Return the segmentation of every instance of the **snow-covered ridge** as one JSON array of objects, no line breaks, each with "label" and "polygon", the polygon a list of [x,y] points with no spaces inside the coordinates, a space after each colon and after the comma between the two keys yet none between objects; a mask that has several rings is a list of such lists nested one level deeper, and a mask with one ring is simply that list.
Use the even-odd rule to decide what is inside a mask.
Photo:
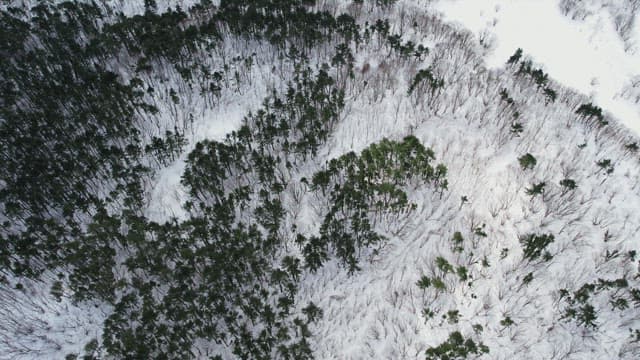
[{"label": "snow-covered ridge", "polygon": [[[437,158],[449,166],[450,191],[442,203],[417,190],[413,195],[421,207],[405,233],[392,239],[383,250],[362,272],[350,277],[329,267],[304,280],[307,295],[324,309],[329,319],[320,327],[318,339],[319,358],[375,359],[380,358],[423,358],[422,348],[439,344],[456,328],[472,338],[476,334],[491,350],[488,359],[632,358],[637,354],[627,327],[638,322],[634,309],[628,310],[629,322],[617,322],[618,315],[603,315],[599,332],[585,331],[562,319],[565,305],[558,294],[565,287],[577,288],[596,279],[626,277],[636,272],[634,261],[621,255],[617,264],[605,257],[620,245],[619,255],[638,247],[634,237],[638,230],[635,209],[638,194],[638,157],[622,150],[637,138],[615,124],[603,130],[576,124],[575,107],[590,100],[554,82],[552,86],[559,91],[558,102],[547,106],[530,82],[503,68],[514,47],[501,59],[499,68],[484,70],[482,49],[460,32],[429,16],[407,1],[395,9],[395,30],[416,22],[418,26],[406,31],[406,39],[432,44],[434,63],[427,60],[422,66],[433,65],[448,85],[434,107],[418,106],[405,99],[400,76],[393,80],[382,101],[375,102],[375,88],[361,93],[327,150],[334,154],[387,136],[396,137],[409,130],[435,149]],[[519,237],[531,232],[556,234],[556,241],[549,247],[554,259],[548,263],[523,261]],[[471,282],[463,282],[436,266],[438,256],[471,270]],[[447,280],[446,291],[421,291],[415,284],[423,275]],[[516,109],[524,116],[525,132],[519,137],[509,136],[510,116]],[[603,158],[616,158],[616,169],[610,178],[599,177],[596,162]],[[579,192],[566,197],[559,184],[563,177],[580,178]],[[550,187],[543,200],[528,197],[525,190],[540,181]],[[517,159],[527,152],[539,159],[532,172],[520,169]],[[458,230],[468,242],[462,255],[453,250],[451,239]],[[389,75],[383,67],[374,68],[366,80],[380,82]],[[515,109],[499,101],[499,90],[505,88],[515,100]],[[385,63],[379,54],[369,53],[361,56],[362,63]],[[598,308],[605,312],[608,300],[601,295]],[[410,67],[394,67],[397,74],[411,73]],[[614,233],[616,246],[602,238]],[[451,320],[451,314],[459,314],[459,320]],[[425,318],[425,310],[436,314]],[[461,202],[462,197],[470,199],[470,203]]]},{"label": "snow-covered ridge", "polygon": [[[486,59],[488,67],[501,67],[509,56],[518,48],[522,48],[554,78],[563,84],[592,97],[595,103],[604,108],[635,132],[640,134],[640,108],[633,102],[626,100],[621,94],[629,80],[640,73],[640,52],[635,50],[640,33],[640,22],[634,20],[634,15],[637,11],[637,1],[583,1],[570,4],[556,0],[444,0],[435,2],[434,8],[442,13],[445,19],[459,23],[480,37],[487,37],[494,49]],[[620,37],[621,28],[626,29],[624,38]]]}]

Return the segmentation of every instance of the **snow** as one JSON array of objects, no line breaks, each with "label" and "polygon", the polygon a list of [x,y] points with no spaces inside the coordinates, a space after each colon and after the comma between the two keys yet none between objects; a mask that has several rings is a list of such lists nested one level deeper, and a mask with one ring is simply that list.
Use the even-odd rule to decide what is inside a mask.
[{"label": "snow", "polygon": [[[604,261],[605,250],[638,250],[640,193],[637,156],[629,155],[622,147],[631,136],[615,123],[603,130],[589,128],[576,118],[572,107],[586,99],[558,86],[559,101],[547,107],[534,86],[503,69],[504,62],[520,46],[556,80],[587,94],[639,134],[638,110],[616,95],[631,76],[640,74],[640,62],[636,55],[626,52],[607,17],[590,17],[583,22],[571,21],[559,12],[556,0],[493,0],[439,1],[435,6],[447,20],[458,21],[478,35],[486,30],[496,36],[496,46],[484,59],[490,70],[482,69],[481,48],[451,40],[456,33],[419,11],[413,1],[400,2],[424,29],[407,29],[402,39],[430,45],[433,55],[422,62],[412,63],[389,57],[385,51],[361,49],[344,116],[316,161],[292,177],[312,174],[324,161],[352,150],[358,151],[384,137],[396,139],[411,133],[435,151],[437,161],[448,165],[449,189],[441,199],[427,185],[410,190],[409,197],[419,208],[408,218],[406,228],[392,236],[379,254],[362,260],[363,271],[350,275],[332,259],[315,274],[304,273],[296,305],[302,307],[312,300],[324,310],[324,318],[312,327],[312,344],[317,359],[423,359],[426,347],[439,345],[454,330],[489,345],[491,353],[482,359],[616,358],[628,343],[628,328],[640,326],[634,306],[622,313],[612,311],[605,294],[593,300],[599,312],[600,329],[591,333],[561,318],[566,304],[558,299],[559,289],[573,290],[598,278],[612,279],[636,274],[635,264],[618,259]],[[272,62],[265,56],[252,70],[255,83],[242,85],[241,94],[226,88],[217,107],[204,110],[201,98],[181,103],[180,115],[197,114],[184,155],[158,173],[149,190],[149,204],[144,214],[154,221],[188,217],[181,206],[188,197],[179,183],[187,153],[202,139],[220,140],[238,125],[246,113],[257,108],[271,88],[281,89],[285,74],[271,74]],[[62,348],[24,355],[25,359],[79,352],[87,339],[101,335],[99,325],[109,310],[73,305],[65,298],[61,304],[51,303],[63,315],[51,318],[33,337],[40,336],[51,328],[51,339],[43,344],[64,344]],[[432,107],[426,95],[418,100],[406,95],[407,84],[416,70],[432,65],[448,86]],[[548,247],[554,258],[548,262],[526,262],[517,237],[530,232],[556,234],[556,241]],[[286,221],[311,234],[318,230],[323,205],[309,191],[302,196],[299,215],[291,215]],[[525,132],[517,138],[508,131],[512,118],[497,94],[500,88],[507,88],[521,112]],[[443,274],[433,264],[440,255],[456,266],[467,266],[471,280],[460,282],[454,274]],[[448,289],[439,293],[431,289],[423,293],[415,284],[422,275],[443,277]],[[169,77],[166,85],[154,84],[162,116],[169,116],[169,101],[160,89],[180,88],[178,77]],[[525,188],[541,180],[549,183],[544,199],[525,196]],[[516,159],[524,153],[532,153],[539,162],[533,170],[522,171]],[[574,194],[560,195],[558,181],[569,176],[579,184]],[[613,175],[599,173],[594,161],[609,157],[616,164]],[[464,253],[452,252],[450,240],[455,230],[464,233]],[[46,303],[47,284],[26,295],[19,294],[17,303],[36,293]],[[450,310],[460,311],[460,322],[455,325],[441,318]],[[394,31],[399,31],[399,16],[396,10],[388,12]],[[475,236],[472,229],[486,223],[487,239]],[[434,319],[425,319],[420,313],[425,306],[436,312]],[[499,323],[507,314],[516,323],[508,329]],[[535,277],[527,287],[522,284],[522,278],[532,272]],[[615,236],[610,243],[601,241],[606,230]],[[360,71],[365,62],[372,66],[367,75]],[[38,315],[35,306],[25,306],[26,312]],[[485,329],[477,335],[472,328],[477,323]],[[73,324],[78,319],[77,329],[66,328],[63,323]],[[461,196],[468,196],[469,202],[461,206]],[[366,80],[369,87],[356,88]],[[162,118],[161,123],[170,124],[170,118]],[[73,341],[74,332],[83,335]],[[491,266],[481,264],[485,257]]]},{"label": "snow", "polygon": [[[630,79],[640,73],[640,52],[625,51],[625,44],[616,32],[611,17],[604,11],[580,21],[574,21],[564,16],[559,9],[557,0],[440,0],[435,3],[434,8],[441,12],[446,20],[457,22],[478,35],[487,32],[496,38],[495,49],[486,58],[486,65],[492,68],[501,67],[517,48],[521,48],[537,62],[556,80],[585,94],[592,96],[596,104],[611,113],[629,128],[640,134],[640,108],[634,103],[619,96]],[[638,21],[635,27],[637,33],[640,26]]]},{"label": "snow", "polygon": [[[424,186],[411,192],[410,197],[419,207],[404,230],[390,239],[377,257],[362,262],[363,270],[350,276],[333,262],[302,280],[299,305],[311,300],[324,310],[324,320],[313,328],[316,358],[369,359],[424,359],[424,350],[445,340],[450,332],[457,330],[488,345],[491,352],[485,359],[622,358],[630,328],[638,325],[637,319],[621,325],[620,316],[630,316],[634,309],[621,315],[611,311],[605,295],[593,301],[599,312],[599,331],[589,332],[562,318],[566,304],[558,299],[560,289],[574,290],[599,278],[614,279],[625,275],[635,264],[605,260],[605,251],[628,251],[639,246],[635,239],[638,203],[637,159],[620,150],[631,134],[612,123],[606,132],[577,123],[573,107],[586,99],[557,85],[561,100],[547,107],[530,84],[504,70],[506,60],[520,44],[509,46],[502,56],[494,53],[486,60],[493,70],[478,69],[474,61],[456,62],[465,52],[437,34],[438,24],[429,23],[434,28],[424,28],[420,34],[405,34],[404,40],[443,43],[434,52],[450,52],[447,64],[436,69],[445,80],[447,90],[433,108],[407,99],[404,91],[412,66],[398,62],[383,98],[375,96],[376,85],[363,91],[350,105],[324,152],[331,158],[350,150],[357,150],[384,137],[398,138],[410,131],[435,151],[437,161],[448,165],[450,188],[441,200]],[[554,258],[548,262],[529,262],[523,259],[519,236],[529,233],[553,233],[557,239],[548,248]],[[507,136],[509,123],[496,92],[506,87],[517,104],[525,130],[521,137]],[[466,265],[472,278],[467,282],[458,281],[453,274],[443,275],[433,264],[440,255],[456,266]],[[444,277],[448,289],[438,294],[431,288],[424,296],[414,283],[423,275]],[[527,152],[534,154],[539,162],[532,171],[522,171],[516,159]],[[558,184],[565,176],[577,179],[580,187],[574,194],[562,194]],[[544,199],[527,196],[524,189],[543,180],[548,184]],[[461,254],[451,251],[450,239],[454,231],[462,231],[466,250]],[[605,177],[594,162],[609,157],[617,164],[614,173]],[[378,85],[388,75],[382,68],[374,70],[366,81]],[[366,53],[359,55],[372,65],[389,60],[379,53]],[[455,325],[441,318],[450,310],[460,311],[460,321]],[[476,237],[471,230],[486,223],[487,238]],[[420,313],[425,306],[436,312],[434,319],[425,319]],[[298,228],[314,228],[312,219],[298,219]],[[616,233],[615,244],[602,241],[604,232]],[[516,324],[506,328],[499,322],[508,315]],[[411,2],[402,2],[408,14],[415,14]],[[474,336],[473,324],[481,324],[484,332]],[[459,106],[449,106],[457,98],[456,93],[463,93]],[[526,286],[522,279],[530,273],[535,278]],[[460,196],[468,196],[470,203],[460,206]],[[430,59],[414,67],[423,68],[432,64]],[[565,21],[558,12],[558,22]],[[490,266],[481,265],[485,258]]]},{"label": "snow", "polygon": [[[47,293],[54,280],[53,273],[47,273],[39,281],[35,281],[23,278],[8,278],[6,283],[0,284],[0,299],[2,306],[0,310],[0,359],[31,359],[62,358],[68,354],[80,354],[86,343],[93,339],[101,339],[104,322],[112,310],[110,306],[104,304],[88,302],[77,304],[70,296],[70,290],[65,288],[63,296],[57,301]],[[18,282],[23,286],[22,290],[12,289]]]},{"label": "snow", "polygon": [[256,107],[260,100],[265,94],[264,93],[252,94],[256,96],[248,99],[236,95],[236,100],[219,106],[215,110],[209,110],[194,123],[195,131],[191,134],[188,146],[179,158],[173,163],[159,171],[155,178],[154,184],[151,190],[150,201],[145,214],[151,221],[162,222],[167,221],[170,217],[185,221],[189,216],[182,206],[188,198],[188,194],[181,184],[180,181],[185,169],[187,156],[197,142],[207,139],[213,141],[223,141],[228,133],[239,128],[242,120],[249,108]]}]

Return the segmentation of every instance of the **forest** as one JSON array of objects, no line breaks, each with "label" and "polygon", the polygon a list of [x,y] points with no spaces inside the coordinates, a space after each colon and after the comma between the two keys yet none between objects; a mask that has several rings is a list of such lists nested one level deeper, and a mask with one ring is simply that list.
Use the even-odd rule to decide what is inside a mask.
[{"label": "forest", "polygon": [[259,0],[143,1],[95,0],[91,1],[8,1],[0,9],[0,359],[360,359],[637,358],[640,354],[640,280],[637,237],[640,233],[639,139],[588,98],[554,81],[523,49],[516,49],[500,70],[486,70],[481,56],[490,50],[472,35],[430,13],[427,0]]}]

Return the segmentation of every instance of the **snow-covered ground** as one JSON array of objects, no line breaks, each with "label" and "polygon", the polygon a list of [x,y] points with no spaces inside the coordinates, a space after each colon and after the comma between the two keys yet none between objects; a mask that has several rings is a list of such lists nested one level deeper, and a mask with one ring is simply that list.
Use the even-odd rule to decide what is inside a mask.
[{"label": "snow-covered ground", "polygon": [[[325,160],[364,147],[385,137],[396,139],[411,133],[434,150],[438,162],[448,165],[449,189],[442,198],[425,185],[411,191],[410,199],[419,205],[402,230],[391,235],[378,254],[362,260],[362,271],[350,276],[332,260],[315,274],[303,274],[297,304],[317,303],[324,311],[324,318],[313,327],[313,349],[317,359],[423,359],[425,349],[442,343],[453,330],[486,344],[492,351],[482,359],[551,359],[632,358],[640,352],[629,339],[628,330],[640,326],[637,306],[613,311],[606,290],[592,296],[598,313],[598,330],[587,329],[563,317],[568,305],[559,295],[562,289],[572,293],[585,283],[626,277],[636,287],[636,261],[627,257],[628,251],[638,250],[640,194],[637,157],[623,147],[637,139],[613,124],[601,130],[576,117],[574,108],[589,100],[557,85],[558,101],[549,105],[528,78],[515,76],[503,63],[520,46],[556,80],[593,97],[594,101],[640,135],[640,118],[636,104],[617,95],[634,75],[640,74],[640,55],[627,51],[607,14],[594,15],[577,22],[561,14],[557,0],[440,0],[433,5],[447,20],[459,22],[478,35],[494,34],[496,47],[483,59],[490,69],[484,69],[479,55],[483,48],[419,10],[423,3],[400,1],[417,26],[411,30],[398,8],[385,14],[361,14],[360,22],[375,20],[375,16],[389,16],[394,34],[403,31],[403,40],[427,45],[433,50],[427,60],[402,60],[372,46],[356,53],[356,73],[343,117],[316,162],[308,169],[299,169],[300,175],[311,173]],[[237,92],[224,90],[218,106],[196,114],[185,155],[158,173],[151,187],[146,215],[155,222],[186,215],[181,206],[186,196],[180,185],[186,155],[198,140],[220,139],[239,124],[244,114],[257,108],[270,88],[280,88],[283,74],[271,74],[270,59],[263,59],[252,69],[255,83],[245,83]],[[53,309],[62,315],[34,331],[34,338],[51,331],[60,347],[25,354],[24,359],[80,351],[81,340],[62,342],[76,333],[89,339],[100,335],[94,323],[105,318],[92,308],[76,307],[64,300]],[[435,99],[425,96],[407,96],[406,90],[417,69],[430,67],[445,80],[446,88]],[[553,257],[545,262],[524,260],[519,236],[529,233],[552,233],[557,239],[547,248]],[[313,235],[321,220],[315,195],[309,192],[302,197],[300,216],[290,215],[287,220]],[[445,290],[420,290],[415,283],[422,275],[443,280]],[[436,266],[438,257],[470,272],[466,280]],[[534,169],[522,170],[517,158],[526,153],[534,154],[538,162]],[[543,197],[526,196],[526,189],[536,182],[548,183]],[[516,111],[520,111],[524,132],[516,137],[510,130]],[[464,236],[464,251],[453,251],[451,239],[456,230]],[[605,174],[595,163],[607,158],[616,165],[612,174]],[[577,190],[567,193],[557,184],[567,177],[578,183]],[[185,114],[202,108],[202,100],[195,97],[180,111]],[[157,94],[161,113],[169,117],[168,99]],[[516,105],[500,101],[499,90],[506,88]],[[77,327],[70,319],[85,320]]]},{"label": "snow-covered ground", "polygon": [[[603,6],[600,11],[580,20],[572,20],[561,12],[558,0],[439,0],[434,3],[434,8],[442,13],[446,20],[459,23],[479,36],[494,36],[495,48],[486,58],[487,66],[494,68],[501,67],[517,48],[521,48],[537,62],[556,80],[583,93],[593,97],[595,103],[612,114],[628,127],[640,135],[640,106],[620,94],[632,78],[640,74],[640,52],[630,48],[625,48],[625,43],[616,31],[612,17]],[[637,38],[640,33],[640,23],[636,22],[632,31],[632,38]]]}]

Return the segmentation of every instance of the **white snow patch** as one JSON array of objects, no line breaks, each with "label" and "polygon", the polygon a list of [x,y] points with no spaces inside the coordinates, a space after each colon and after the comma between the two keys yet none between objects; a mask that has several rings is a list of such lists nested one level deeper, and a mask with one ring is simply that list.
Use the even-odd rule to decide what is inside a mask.
[{"label": "white snow patch", "polygon": [[626,53],[624,43],[616,32],[610,17],[604,13],[589,17],[582,21],[573,21],[562,15],[557,0],[474,0],[470,1],[442,0],[435,3],[435,9],[442,12],[445,20],[458,22],[478,35],[488,32],[496,37],[496,47],[486,58],[487,67],[500,68],[517,48],[522,48],[526,54],[531,55],[536,63],[541,63],[550,76],[560,82],[592,97],[597,105],[610,112],[625,125],[640,135],[640,108],[618,95],[633,76],[640,74],[640,54]]}]

